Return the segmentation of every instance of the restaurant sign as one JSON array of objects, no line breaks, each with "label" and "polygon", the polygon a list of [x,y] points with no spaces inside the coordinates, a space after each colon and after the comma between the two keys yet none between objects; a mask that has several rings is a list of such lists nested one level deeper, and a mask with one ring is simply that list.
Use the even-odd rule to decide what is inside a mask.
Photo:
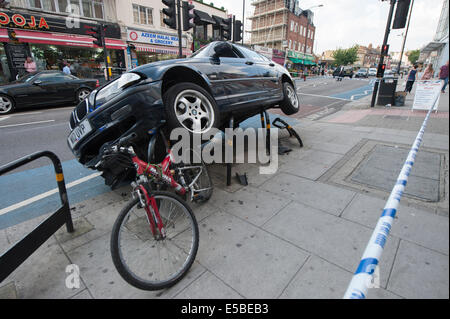
[{"label": "restaurant sign", "polygon": [[[67,33],[81,35],[89,35],[92,33],[91,28],[99,25],[95,23],[80,22],[79,24],[68,26],[67,21],[68,17],[46,16],[35,15],[7,10],[2,10],[0,13],[0,27],[21,29],[37,31],[55,32],[62,33]],[[120,39],[121,37],[121,33],[119,25],[105,23],[106,27],[106,37]]]}]

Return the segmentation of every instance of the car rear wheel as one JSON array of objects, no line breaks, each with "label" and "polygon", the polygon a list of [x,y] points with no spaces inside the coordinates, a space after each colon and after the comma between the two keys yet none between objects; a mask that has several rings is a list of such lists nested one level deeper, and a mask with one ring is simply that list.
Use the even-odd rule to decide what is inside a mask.
[{"label": "car rear wheel", "polygon": [[300,110],[299,109],[300,104],[299,99],[292,84],[285,82],[283,85],[284,98],[280,105],[281,110],[287,115],[291,115],[296,113]]},{"label": "car rear wheel", "polygon": [[8,114],[13,112],[15,107],[14,102],[9,96],[4,95],[0,95],[0,114]]},{"label": "car rear wheel", "polygon": [[171,128],[176,128],[181,127],[187,130],[191,134],[206,134],[214,128],[218,128],[220,121],[220,113],[214,98],[204,89],[196,84],[184,82],[175,85],[166,92],[164,96],[164,104],[166,108],[168,119],[168,123]]},{"label": "car rear wheel", "polygon": [[91,92],[92,91],[86,88],[81,88],[83,89],[78,90],[76,95],[78,103],[79,102],[83,102],[90,94]]}]

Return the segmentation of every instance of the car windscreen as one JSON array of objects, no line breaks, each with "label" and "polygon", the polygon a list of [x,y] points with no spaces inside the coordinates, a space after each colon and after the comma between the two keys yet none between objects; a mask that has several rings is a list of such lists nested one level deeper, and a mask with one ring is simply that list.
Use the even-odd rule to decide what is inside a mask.
[{"label": "car windscreen", "polygon": [[201,48],[193,53],[190,57],[192,58],[196,57],[197,58],[208,57],[209,46],[205,46]]}]

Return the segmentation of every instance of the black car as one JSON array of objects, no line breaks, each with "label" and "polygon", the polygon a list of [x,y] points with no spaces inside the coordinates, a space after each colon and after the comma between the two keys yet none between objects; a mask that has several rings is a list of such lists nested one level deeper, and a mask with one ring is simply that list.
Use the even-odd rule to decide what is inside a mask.
[{"label": "black car", "polygon": [[5,85],[0,86],[0,114],[7,114],[11,113],[16,109],[46,105],[44,106],[59,105],[65,103],[79,103],[88,97],[91,92],[99,86],[99,81],[95,79],[80,79],[74,76],[65,74],[59,71],[41,71],[27,74],[23,77],[15,81]]},{"label": "black car", "polygon": [[98,162],[99,151],[105,144],[135,132],[138,138],[135,142],[138,155],[147,160],[149,141],[148,131],[166,120],[169,128],[183,127],[192,134],[206,134],[214,128],[224,129],[228,126],[232,115],[236,124],[269,108],[280,107],[285,114],[290,115],[298,112],[300,106],[295,83],[286,69],[263,56],[245,47],[221,41],[213,42],[196,52],[189,58],[157,62],[144,65],[124,74],[118,79],[92,92],[90,96],[74,110],[70,119],[71,134],[68,139],[69,147],[80,162],[93,169]]},{"label": "black car", "polygon": [[[333,78],[336,77],[340,77],[338,76],[353,78],[354,74],[353,69],[352,67],[348,67],[340,66],[342,67],[338,67],[333,73]],[[344,72],[341,72],[342,71]]]}]

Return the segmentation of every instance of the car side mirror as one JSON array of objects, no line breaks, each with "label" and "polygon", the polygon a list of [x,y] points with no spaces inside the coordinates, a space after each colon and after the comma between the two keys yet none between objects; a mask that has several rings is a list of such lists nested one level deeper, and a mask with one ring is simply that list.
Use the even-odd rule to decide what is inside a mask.
[{"label": "car side mirror", "polygon": [[37,85],[38,86],[42,84],[42,81],[41,80],[37,80],[33,82],[33,85]]},{"label": "car side mirror", "polygon": [[221,42],[214,47],[214,53],[215,51],[214,57],[217,58],[224,55],[228,52],[232,51],[232,45],[227,42]]}]

